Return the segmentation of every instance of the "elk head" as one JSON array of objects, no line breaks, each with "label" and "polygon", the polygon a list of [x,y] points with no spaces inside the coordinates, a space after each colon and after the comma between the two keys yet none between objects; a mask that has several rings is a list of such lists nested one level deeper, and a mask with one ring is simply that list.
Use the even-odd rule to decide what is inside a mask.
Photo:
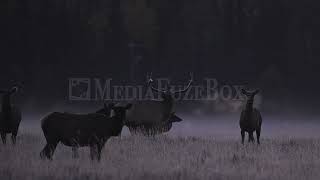
[{"label": "elk head", "polygon": [[147,76],[147,81],[148,87],[150,86],[152,90],[157,92],[161,93],[162,98],[165,100],[172,100],[174,95],[177,94],[186,92],[191,86],[191,85],[193,81],[193,75],[194,74],[190,73],[190,77],[188,85],[184,89],[177,91],[174,90],[173,86],[168,82],[167,81],[166,87],[163,91],[163,89],[159,89],[152,86],[153,81],[152,76],[152,72],[151,74]]},{"label": "elk head", "polygon": [[252,91],[251,92],[244,89],[241,90],[242,94],[246,95],[249,99],[254,98],[254,96],[258,94],[260,91],[259,89]]},{"label": "elk head", "polygon": [[245,96],[246,94],[247,99],[247,103],[246,108],[247,110],[251,110],[252,108],[255,95],[256,95],[261,91],[258,89],[253,91],[249,91],[242,89],[241,91]]},{"label": "elk head", "polygon": [[168,121],[172,123],[175,122],[179,122],[183,121],[180,117],[176,116],[175,112],[172,112],[171,114],[170,121]]},{"label": "elk head", "polygon": [[0,90],[0,94],[5,94],[10,95],[17,92],[19,89],[19,87],[17,86],[13,86],[11,89],[7,90]]}]

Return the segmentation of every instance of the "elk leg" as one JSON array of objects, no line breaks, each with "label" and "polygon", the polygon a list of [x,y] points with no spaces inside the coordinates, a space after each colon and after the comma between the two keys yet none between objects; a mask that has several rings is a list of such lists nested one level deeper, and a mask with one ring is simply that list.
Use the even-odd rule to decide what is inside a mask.
[{"label": "elk leg", "polygon": [[250,142],[254,143],[254,139],[253,132],[250,132],[249,135],[249,142]]},{"label": "elk leg", "polygon": [[55,150],[58,143],[47,143],[43,150],[41,151],[40,156],[42,159],[46,158],[52,160],[52,156],[53,156]]},{"label": "elk leg", "polygon": [[79,157],[78,147],[72,147],[72,155],[73,159],[78,159]]},{"label": "elk leg", "polygon": [[1,132],[1,137],[3,144],[6,144],[6,133],[5,132]]},{"label": "elk leg", "polygon": [[93,143],[95,144],[91,144],[90,147],[90,156],[91,160],[96,160],[98,156],[97,157],[98,151],[98,147],[97,143]]},{"label": "elk leg", "polygon": [[245,135],[245,131],[243,130],[241,130],[242,145],[243,143],[244,145]]},{"label": "elk leg", "polygon": [[48,154],[49,149],[48,151],[49,147],[49,146],[50,145],[46,144],[42,151],[41,150],[40,155],[41,159],[44,159],[49,157],[47,156]]},{"label": "elk leg", "polygon": [[101,153],[103,148],[105,144],[105,142],[101,142],[103,143],[98,143],[97,150],[97,154],[98,152],[97,157],[98,161],[102,160],[101,159]]},{"label": "elk leg", "polygon": [[13,132],[15,133],[12,133],[11,137],[12,143],[14,146],[16,144],[16,140],[17,132]]},{"label": "elk leg", "polygon": [[257,139],[257,143],[260,144],[260,137],[261,129],[259,129],[256,131]]}]

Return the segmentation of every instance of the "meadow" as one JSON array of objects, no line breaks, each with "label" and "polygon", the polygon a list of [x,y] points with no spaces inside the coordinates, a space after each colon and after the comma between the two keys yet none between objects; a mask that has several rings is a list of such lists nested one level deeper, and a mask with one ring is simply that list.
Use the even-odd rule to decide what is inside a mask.
[{"label": "meadow", "polygon": [[[13,148],[10,142],[5,146],[0,143],[0,180],[6,180],[14,179],[19,180],[85,180],[90,179],[97,180],[114,179],[118,180],[127,179],[199,179],[222,179],[239,180],[244,179],[271,180],[299,180],[303,179],[316,180],[320,178],[320,137],[299,136],[293,133],[286,136],[280,135],[276,136],[264,135],[260,146],[246,143],[242,146],[238,132],[231,136],[210,134],[202,136],[189,134],[179,134],[179,132],[187,132],[189,124],[181,127],[187,131],[178,128],[173,129],[173,133],[152,137],[132,136],[125,133],[120,137],[110,139],[103,150],[101,162],[92,162],[89,157],[89,148],[80,148],[80,159],[72,159],[72,149],[59,144],[52,161],[40,159],[39,154],[45,143],[42,132],[23,127],[19,135],[17,143]],[[266,126],[266,131],[272,130]],[[198,128],[193,128],[196,132]]]}]

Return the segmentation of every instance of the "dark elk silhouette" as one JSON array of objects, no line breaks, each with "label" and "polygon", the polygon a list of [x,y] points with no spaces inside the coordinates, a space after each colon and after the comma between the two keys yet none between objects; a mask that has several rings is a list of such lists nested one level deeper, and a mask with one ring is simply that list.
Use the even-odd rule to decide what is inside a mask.
[{"label": "dark elk silhouette", "polygon": [[6,144],[6,135],[10,133],[12,134],[11,139],[12,139],[12,143],[15,144],[16,142],[16,138],[21,120],[21,113],[19,109],[11,105],[11,96],[18,91],[18,87],[14,87],[9,90],[0,90],[0,94],[2,94],[2,110],[0,116],[0,130],[1,138],[3,143]]},{"label": "dark elk silhouette", "polygon": [[152,77],[148,77],[148,86],[150,86],[153,91],[161,94],[162,100],[153,100],[137,101],[133,102],[133,108],[128,111],[126,125],[129,129],[131,133],[141,133],[145,135],[153,135],[162,133],[167,132],[171,129],[173,122],[179,122],[183,120],[174,114],[173,110],[174,102],[174,95],[177,94],[186,92],[190,87],[193,81],[193,77],[190,73],[190,79],[188,85],[182,90],[178,91],[174,91],[172,86],[168,83],[165,90],[154,88],[151,83],[153,82]]},{"label": "dark elk silhouette", "polygon": [[[99,113],[95,113],[84,115],[80,115],[61,113],[55,112],[50,114],[43,119],[41,125],[44,135],[46,139],[47,143],[42,151],[41,150],[40,157],[45,158],[52,159],[56,147],[59,142],[67,146],[74,147],[79,147],[90,146],[90,156],[92,160],[96,159],[97,160],[101,160],[101,152],[104,145],[109,138],[113,136],[119,136],[122,130],[126,116],[126,111],[131,108],[132,104],[128,104],[125,106],[115,106],[111,108],[114,112],[114,116],[108,117],[109,113],[101,114],[103,110]],[[107,112],[107,109],[104,110]]]},{"label": "dark elk silhouette", "polygon": [[260,135],[261,131],[262,119],[260,112],[255,108],[253,107],[254,97],[261,91],[257,90],[250,92],[243,89],[242,88],[242,93],[247,96],[247,101],[245,109],[242,111],[240,119],[240,126],[241,130],[242,144],[244,143],[245,136],[245,132],[248,132],[249,134],[249,142],[254,142],[254,140],[253,133],[256,132],[257,138],[257,143],[260,144]]},{"label": "dark elk silhouette", "polygon": [[[108,117],[112,116],[111,115],[112,108],[114,107],[115,103],[112,102],[108,104],[106,103],[104,103],[104,107],[101,109],[95,112],[95,113],[102,114]],[[78,148],[79,147],[74,146],[73,148],[72,146],[73,158],[77,158],[79,157]],[[68,116],[71,114],[65,113],[66,116]]]}]

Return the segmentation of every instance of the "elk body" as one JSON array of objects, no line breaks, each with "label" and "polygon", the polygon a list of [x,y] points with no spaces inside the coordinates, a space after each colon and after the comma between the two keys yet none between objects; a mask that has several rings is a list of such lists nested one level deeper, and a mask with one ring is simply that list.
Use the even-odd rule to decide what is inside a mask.
[{"label": "elk body", "polygon": [[14,87],[10,90],[0,90],[0,94],[3,94],[2,99],[2,110],[0,114],[0,131],[1,137],[3,144],[6,144],[6,136],[11,133],[11,139],[13,144],[17,143],[16,142],[16,137],[18,133],[19,126],[22,118],[21,113],[21,111],[17,108],[11,105],[11,96],[18,91],[18,87]]},{"label": "elk body", "polygon": [[254,142],[254,138],[253,133],[256,132],[257,139],[257,143],[260,144],[260,135],[261,131],[262,119],[260,112],[255,108],[253,106],[254,99],[255,95],[259,93],[259,90],[258,90],[251,92],[244,90],[242,90],[242,93],[247,96],[247,101],[245,109],[242,111],[240,119],[240,126],[241,130],[242,144],[244,144],[245,134],[246,131],[249,135],[249,142]]},{"label": "elk body", "polygon": [[129,129],[131,133],[137,133],[141,132],[145,135],[153,135],[162,133],[167,132],[171,129],[173,122],[179,122],[183,120],[177,117],[173,112],[174,102],[174,95],[179,93],[183,93],[187,91],[190,87],[193,80],[191,74],[190,80],[186,88],[182,90],[178,91],[174,91],[172,87],[168,82],[167,87],[165,90],[158,89],[153,87],[152,84],[153,81],[151,77],[149,77],[148,82],[148,86],[150,86],[153,91],[161,94],[162,100],[153,100],[137,101],[133,102],[133,106],[131,110],[128,111],[126,125]]},{"label": "elk body", "polygon": [[184,121],[179,117],[174,114],[176,113],[172,113],[168,120],[158,124],[152,123],[136,124],[133,122],[127,122],[126,124],[129,128],[130,132],[136,132],[147,136],[150,135],[154,135],[158,133],[163,133],[168,132],[171,130],[173,122],[174,123]]},{"label": "elk body", "polygon": [[131,104],[127,104],[126,106],[120,107],[111,107],[114,112],[114,116],[110,117],[106,114],[96,113],[84,115],[80,115],[61,113],[56,112],[49,115],[43,119],[41,125],[44,135],[46,139],[47,143],[43,149],[40,154],[41,157],[51,159],[58,144],[60,142],[65,145],[71,147],[81,147],[90,146],[90,155],[91,159],[95,159],[100,160],[101,156],[101,152],[106,142],[110,137],[115,136],[120,136],[123,127],[126,115],[126,111],[131,108]]},{"label": "elk body", "polygon": [[[101,109],[95,112],[95,113],[100,114],[102,114],[108,117],[112,116],[111,115],[112,108],[113,108],[115,104],[113,102],[108,104],[106,103],[104,103],[104,107]],[[73,158],[77,158],[79,157],[78,148],[79,147],[72,147]],[[65,113],[66,116],[68,116],[71,114]]]}]

